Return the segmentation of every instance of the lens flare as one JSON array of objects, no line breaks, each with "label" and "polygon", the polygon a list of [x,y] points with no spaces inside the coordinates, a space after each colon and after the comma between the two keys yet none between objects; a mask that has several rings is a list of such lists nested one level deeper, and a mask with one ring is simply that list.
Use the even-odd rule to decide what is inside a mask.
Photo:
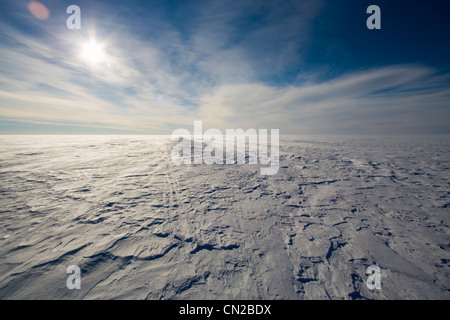
[{"label": "lens flare", "polygon": [[39,2],[35,1],[30,1],[28,4],[28,9],[32,15],[36,18],[40,20],[45,20],[49,18],[50,13],[46,6]]}]

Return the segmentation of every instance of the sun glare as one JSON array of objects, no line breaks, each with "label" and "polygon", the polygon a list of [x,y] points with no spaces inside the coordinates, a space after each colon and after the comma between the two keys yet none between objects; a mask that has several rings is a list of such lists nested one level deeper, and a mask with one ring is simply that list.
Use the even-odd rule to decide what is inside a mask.
[{"label": "sun glare", "polygon": [[104,57],[102,46],[93,41],[84,44],[83,49],[83,53],[82,51],[83,58],[92,63],[96,63],[101,61]]}]

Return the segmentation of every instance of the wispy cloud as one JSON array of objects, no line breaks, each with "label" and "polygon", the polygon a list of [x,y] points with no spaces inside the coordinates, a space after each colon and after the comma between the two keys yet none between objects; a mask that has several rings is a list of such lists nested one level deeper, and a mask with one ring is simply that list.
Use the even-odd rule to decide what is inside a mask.
[{"label": "wispy cloud", "polygon": [[[1,22],[0,29],[0,119],[50,125],[72,125],[133,131],[145,133],[170,133],[174,128],[190,126],[194,120],[204,120],[205,126],[221,128],[280,128],[282,133],[389,132],[435,132],[448,131],[449,76],[421,64],[395,65],[346,72],[331,79],[309,81],[301,85],[270,80],[291,70],[292,66],[302,64],[302,46],[309,40],[312,21],[321,12],[322,1],[276,2],[243,1],[230,7],[229,1],[199,2],[194,5],[182,3],[170,13],[176,18],[169,24],[162,9],[150,16],[145,22],[156,30],[139,29],[143,24],[130,19],[131,12],[98,21],[91,15],[80,32],[68,31],[60,21],[35,21],[21,8],[16,14],[23,25]],[[106,58],[101,64],[92,65],[81,59],[81,46],[93,36],[104,45]],[[298,74],[296,78],[315,79],[314,70],[309,73]],[[31,25],[34,29],[33,33],[26,32]]]},{"label": "wispy cloud", "polygon": [[[407,65],[405,66],[393,66],[352,73],[321,83],[292,87],[273,87],[259,83],[232,84],[218,87],[210,94],[203,96],[200,112],[207,125],[214,127],[245,126],[282,128],[283,133],[371,133],[444,132],[448,126],[450,89],[448,87],[450,76],[437,74],[435,70],[418,65]],[[442,82],[446,83],[447,89],[442,88]]]}]

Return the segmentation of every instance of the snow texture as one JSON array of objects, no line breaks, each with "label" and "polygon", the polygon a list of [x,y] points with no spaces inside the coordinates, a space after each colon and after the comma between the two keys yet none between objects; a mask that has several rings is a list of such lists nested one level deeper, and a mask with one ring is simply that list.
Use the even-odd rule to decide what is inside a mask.
[{"label": "snow texture", "polygon": [[[334,137],[282,136],[280,143],[280,169],[276,176],[260,176],[259,165],[173,165],[170,155],[173,144],[167,136],[0,136],[0,299],[450,299],[449,265],[450,257],[449,214],[450,140],[448,135],[408,137]],[[81,268],[81,290],[68,290],[66,268],[75,264]],[[368,267],[374,264],[381,268],[381,290],[369,290],[366,285]]]}]

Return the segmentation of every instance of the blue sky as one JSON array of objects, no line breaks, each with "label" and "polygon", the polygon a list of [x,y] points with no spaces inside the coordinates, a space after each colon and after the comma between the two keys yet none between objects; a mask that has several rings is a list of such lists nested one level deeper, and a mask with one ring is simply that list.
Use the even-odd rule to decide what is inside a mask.
[{"label": "blue sky", "polygon": [[[447,13],[450,6],[444,1],[355,0],[237,1],[226,0],[208,1],[74,1],[54,0],[40,1],[48,10],[48,17],[36,17],[29,10],[29,1],[0,1],[0,133],[87,134],[169,134],[176,128],[192,128],[193,121],[202,119],[204,128],[255,128],[280,129],[281,134],[372,134],[450,133],[450,25]],[[95,64],[82,56],[83,45],[95,40],[103,49],[103,59]],[[66,8],[73,3],[81,8],[81,30],[68,30]],[[381,8],[381,30],[368,30],[366,8],[374,3]]]}]

